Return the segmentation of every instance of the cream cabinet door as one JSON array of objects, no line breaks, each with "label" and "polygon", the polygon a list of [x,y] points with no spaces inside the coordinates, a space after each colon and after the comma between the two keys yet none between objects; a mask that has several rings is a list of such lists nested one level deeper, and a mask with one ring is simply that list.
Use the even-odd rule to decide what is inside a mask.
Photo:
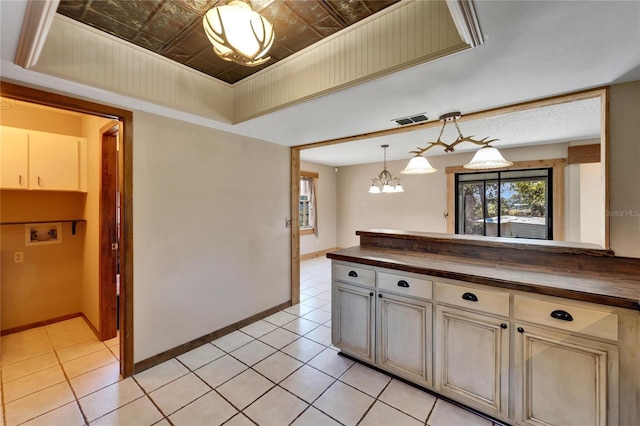
[{"label": "cream cabinet door", "polygon": [[435,349],[435,387],[438,392],[500,418],[508,418],[509,360],[509,324],[507,320],[470,312],[456,308],[439,305],[436,308],[436,323],[434,343]]},{"label": "cream cabinet door", "polygon": [[375,312],[374,296],[375,292],[371,289],[342,283],[334,282],[332,297],[332,344],[346,353],[363,360],[373,363],[375,359],[374,352]]},{"label": "cream cabinet door", "polygon": [[29,132],[29,183],[30,189],[39,190],[80,191],[80,142],[78,138],[70,136],[36,132]]},{"label": "cream cabinet door", "polygon": [[383,292],[378,292],[377,307],[377,364],[384,369],[422,385],[431,386],[432,378],[432,304],[426,301],[398,296]]},{"label": "cream cabinet door", "polygon": [[516,419],[520,424],[576,426],[618,424],[618,348],[613,345],[528,325],[516,324],[515,359],[516,378],[515,383],[515,411]]},{"label": "cream cabinet door", "polygon": [[0,158],[1,162],[0,181],[0,188],[5,189],[28,189],[28,139],[27,132],[23,130],[3,126],[1,129],[0,140]]}]

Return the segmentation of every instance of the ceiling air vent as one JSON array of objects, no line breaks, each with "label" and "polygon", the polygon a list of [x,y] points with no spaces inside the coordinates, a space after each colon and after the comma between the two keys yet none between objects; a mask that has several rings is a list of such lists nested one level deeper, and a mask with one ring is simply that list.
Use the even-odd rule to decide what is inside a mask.
[{"label": "ceiling air vent", "polygon": [[420,114],[415,114],[410,116],[399,118],[394,119],[391,121],[395,121],[398,125],[402,126],[421,122],[429,120],[426,114],[427,113],[418,113]]}]

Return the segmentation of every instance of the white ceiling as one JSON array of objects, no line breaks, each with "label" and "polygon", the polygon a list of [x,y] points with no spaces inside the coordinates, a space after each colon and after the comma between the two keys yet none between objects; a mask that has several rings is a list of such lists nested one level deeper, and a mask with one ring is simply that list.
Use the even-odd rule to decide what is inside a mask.
[{"label": "white ceiling", "polygon": [[[594,87],[640,79],[640,1],[501,1],[475,0],[476,10],[485,41],[481,46],[417,66],[235,125],[231,125],[169,109],[116,94],[23,69],[13,64],[26,2],[0,1],[0,59],[0,76],[5,80],[134,110],[143,110],[288,146],[294,146],[397,127],[393,118],[424,112],[432,119],[451,111],[460,111],[464,114]],[[578,105],[575,114],[558,110],[539,112],[540,116],[526,116],[503,120],[484,120],[480,123],[464,122],[460,124],[464,134],[501,139],[496,146],[515,143],[562,141],[596,136],[599,132],[588,117],[595,113],[591,105]],[[423,141],[435,140],[438,129],[432,129],[419,136],[413,132],[395,136],[384,142],[375,139],[319,150],[303,150],[303,159],[339,166],[337,157],[352,164],[381,161],[381,143],[390,143],[389,158],[409,158],[408,149],[427,146]],[[550,117],[556,124],[546,121],[541,125],[543,117]],[[445,132],[444,141],[453,140]]]}]

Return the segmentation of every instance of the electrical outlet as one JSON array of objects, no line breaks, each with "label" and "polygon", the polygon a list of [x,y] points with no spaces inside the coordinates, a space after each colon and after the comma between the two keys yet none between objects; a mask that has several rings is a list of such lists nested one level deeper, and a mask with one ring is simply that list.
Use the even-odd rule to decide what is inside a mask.
[{"label": "electrical outlet", "polygon": [[14,252],[14,263],[20,263],[24,262],[24,252]]}]

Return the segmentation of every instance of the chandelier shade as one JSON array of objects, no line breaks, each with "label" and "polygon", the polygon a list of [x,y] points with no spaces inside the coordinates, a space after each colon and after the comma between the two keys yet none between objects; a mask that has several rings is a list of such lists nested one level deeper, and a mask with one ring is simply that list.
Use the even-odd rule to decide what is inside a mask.
[{"label": "chandelier shade", "polygon": [[381,146],[384,151],[384,158],[383,169],[378,175],[378,176],[372,179],[372,183],[369,189],[368,193],[374,194],[385,193],[400,193],[404,191],[400,183],[400,179],[395,177],[387,170],[386,161],[386,149],[390,146],[385,144]]},{"label": "chandelier shade", "polygon": [[495,148],[488,145],[478,149],[471,161],[463,166],[463,168],[470,169],[476,169],[480,170],[487,169],[494,169],[508,167],[514,164],[513,163],[504,159],[500,152]]},{"label": "chandelier shade", "polygon": [[270,58],[267,54],[273,43],[275,35],[271,23],[259,14],[251,9],[250,5],[241,0],[231,0],[228,4],[210,9],[203,18],[203,24],[206,35],[213,46],[214,52],[221,58],[228,61],[232,61],[245,66],[256,66],[267,62]]},{"label": "chandelier shade", "polygon": [[414,175],[415,174],[426,174],[438,172],[429,162],[427,158],[420,155],[415,155],[409,162],[405,169],[399,172],[402,174]]}]

